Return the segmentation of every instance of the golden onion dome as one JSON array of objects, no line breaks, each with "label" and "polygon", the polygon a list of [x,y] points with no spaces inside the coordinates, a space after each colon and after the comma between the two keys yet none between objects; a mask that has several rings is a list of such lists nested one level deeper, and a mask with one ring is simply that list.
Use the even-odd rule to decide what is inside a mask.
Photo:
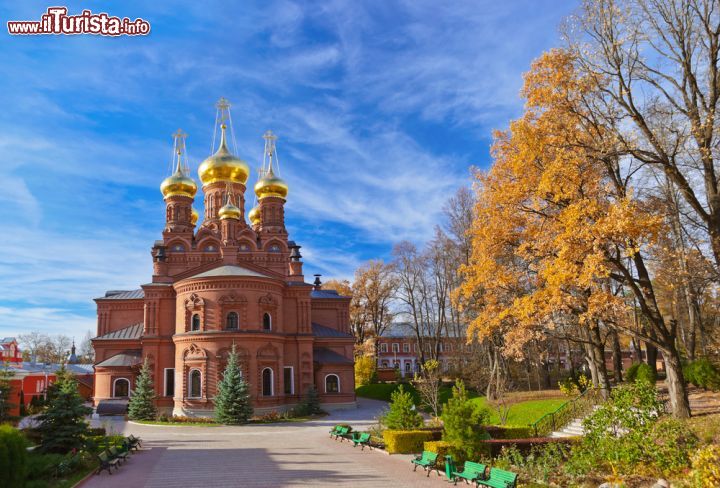
[{"label": "golden onion dome", "polygon": [[193,207],[191,210],[191,221],[192,225],[194,225],[198,222],[199,218],[199,212]]},{"label": "golden onion dome", "polygon": [[218,214],[220,219],[235,219],[240,220],[242,213],[239,208],[235,206],[235,205],[228,201],[224,206],[220,209]]},{"label": "golden onion dome", "polygon": [[255,185],[254,190],[258,198],[261,199],[267,197],[278,197],[284,199],[286,199],[288,192],[288,185],[280,178],[274,175],[271,167],[265,177],[259,180]]},{"label": "golden onion dome", "polygon": [[250,210],[249,215],[249,219],[251,223],[252,226],[259,224],[261,220],[261,215],[259,206],[255,206]]},{"label": "golden onion dome", "polygon": [[214,154],[206,159],[199,167],[198,171],[199,177],[204,185],[220,181],[246,184],[250,170],[249,165],[229,152],[227,145],[226,138],[226,127],[223,123],[221,126],[221,139],[219,148]]},{"label": "golden onion dome", "polygon": [[160,190],[164,198],[178,195],[193,198],[197,191],[197,185],[193,179],[185,175],[179,164],[178,167],[174,174],[165,179],[161,184]]}]

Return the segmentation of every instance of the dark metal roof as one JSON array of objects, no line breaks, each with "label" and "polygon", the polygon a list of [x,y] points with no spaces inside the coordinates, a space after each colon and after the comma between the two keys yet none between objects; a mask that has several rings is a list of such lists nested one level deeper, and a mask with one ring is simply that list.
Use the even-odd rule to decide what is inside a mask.
[{"label": "dark metal roof", "polygon": [[325,326],[316,323],[312,323],[312,331],[314,336],[319,337],[325,337],[348,338],[353,338],[352,334],[347,333],[342,331]]},{"label": "dark metal roof", "polygon": [[106,292],[105,296],[97,299],[140,299],[144,298],[144,292],[141,288],[136,290],[110,290]]},{"label": "dark metal roof", "polygon": [[140,364],[142,354],[140,350],[126,350],[107,359],[95,365],[97,367],[123,367],[134,366]]},{"label": "dark metal roof", "polygon": [[101,336],[94,338],[96,340],[127,340],[140,339],[142,336],[144,328],[143,322],[139,322],[123,328],[116,330]]},{"label": "dark metal roof", "polygon": [[334,351],[327,348],[314,348],[313,352],[314,358],[314,362],[321,364],[353,364],[354,361]]},{"label": "dark metal roof", "polygon": [[99,415],[123,415],[127,413],[129,400],[100,400],[96,408],[96,413]]},{"label": "dark metal roof", "polygon": [[336,290],[329,290],[331,289],[326,290],[320,289],[322,290],[311,290],[311,298],[326,299],[338,299],[351,298],[344,296],[340,295]]}]

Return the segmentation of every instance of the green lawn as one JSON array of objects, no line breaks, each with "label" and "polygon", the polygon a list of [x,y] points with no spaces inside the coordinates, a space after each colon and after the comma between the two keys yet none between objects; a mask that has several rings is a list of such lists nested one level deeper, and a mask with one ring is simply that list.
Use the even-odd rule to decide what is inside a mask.
[{"label": "green lawn", "polygon": [[[543,415],[555,410],[568,400],[559,397],[547,399],[529,400],[516,403],[511,406],[506,425],[511,426],[520,426],[525,427],[539,419]],[[356,396],[361,397],[375,399],[389,402],[392,394],[400,384],[392,383],[386,384],[372,384],[356,388]],[[469,389],[468,393],[472,402],[488,408],[491,414],[490,425],[498,425],[500,421],[497,411],[487,405],[486,397],[479,397],[475,391]],[[443,386],[440,391],[441,403],[446,403],[451,394],[451,386]],[[417,405],[421,402],[419,395],[411,384],[404,384],[404,389],[411,392]]]},{"label": "green lawn", "polygon": [[[390,402],[392,394],[400,385],[392,382],[387,384],[372,384],[363,386],[356,388],[356,395],[360,397],[385,401]],[[439,393],[440,403],[443,404],[452,396],[452,386],[442,386]],[[419,394],[412,384],[403,384],[404,390],[410,392],[413,396],[415,403],[419,405],[421,402]],[[473,390],[468,390],[468,395],[471,399],[477,397],[477,393]]]},{"label": "green lawn", "polygon": [[[525,427],[534,422],[544,415],[555,410],[567,401],[566,399],[545,399],[524,401],[511,405],[506,425],[511,426],[520,426]],[[487,405],[487,401],[485,397],[478,397],[469,401],[489,408],[491,414],[490,425],[499,425],[500,420],[497,411]]]}]

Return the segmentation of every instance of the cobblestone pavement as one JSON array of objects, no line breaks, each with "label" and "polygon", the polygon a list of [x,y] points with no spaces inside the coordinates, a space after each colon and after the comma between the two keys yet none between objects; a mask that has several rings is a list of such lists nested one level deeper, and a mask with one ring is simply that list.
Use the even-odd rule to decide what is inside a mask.
[{"label": "cobblestone pavement", "polygon": [[398,455],[389,456],[377,451],[360,450],[347,442],[334,441],[328,437],[328,430],[335,424],[345,420],[358,429],[368,426],[383,407],[383,402],[360,399],[358,409],[337,412],[328,417],[313,422],[226,427],[152,426],[118,422],[105,423],[110,429],[143,438],[143,450],[132,456],[129,462],[111,475],[104,472],[83,484],[83,488],[171,487],[305,487],[338,485],[352,487],[428,487],[448,486],[448,480],[433,473],[428,478],[421,471],[413,472],[409,461],[412,456]]}]

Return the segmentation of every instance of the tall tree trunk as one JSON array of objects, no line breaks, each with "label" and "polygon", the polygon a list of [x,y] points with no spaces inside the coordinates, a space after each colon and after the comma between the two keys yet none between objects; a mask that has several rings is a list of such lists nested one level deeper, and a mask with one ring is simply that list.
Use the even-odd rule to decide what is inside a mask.
[{"label": "tall tree trunk", "polygon": [[675,417],[682,418],[688,418],[691,414],[686,386],[682,371],[681,358],[674,344],[670,342],[670,347],[662,350],[666,372],[666,381],[668,388],[669,397],[671,409]]},{"label": "tall tree trunk", "polygon": [[658,348],[654,345],[650,343],[646,342],[645,344],[646,348],[646,356],[647,363],[653,373],[657,376],[657,368]]},{"label": "tall tree trunk", "polygon": [[591,343],[592,351],[597,372],[598,387],[600,388],[601,394],[605,399],[609,398],[610,390],[610,384],[608,378],[607,369],[605,359],[605,353],[604,346],[600,332],[600,328],[596,325],[590,332],[592,338]]},{"label": "tall tree trunk", "polygon": [[615,383],[618,384],[623,381],[623,370],[622,353],[620,345],[619,336],[616,330],[612,332],[613,339],[613,363],[614,369]]}]

